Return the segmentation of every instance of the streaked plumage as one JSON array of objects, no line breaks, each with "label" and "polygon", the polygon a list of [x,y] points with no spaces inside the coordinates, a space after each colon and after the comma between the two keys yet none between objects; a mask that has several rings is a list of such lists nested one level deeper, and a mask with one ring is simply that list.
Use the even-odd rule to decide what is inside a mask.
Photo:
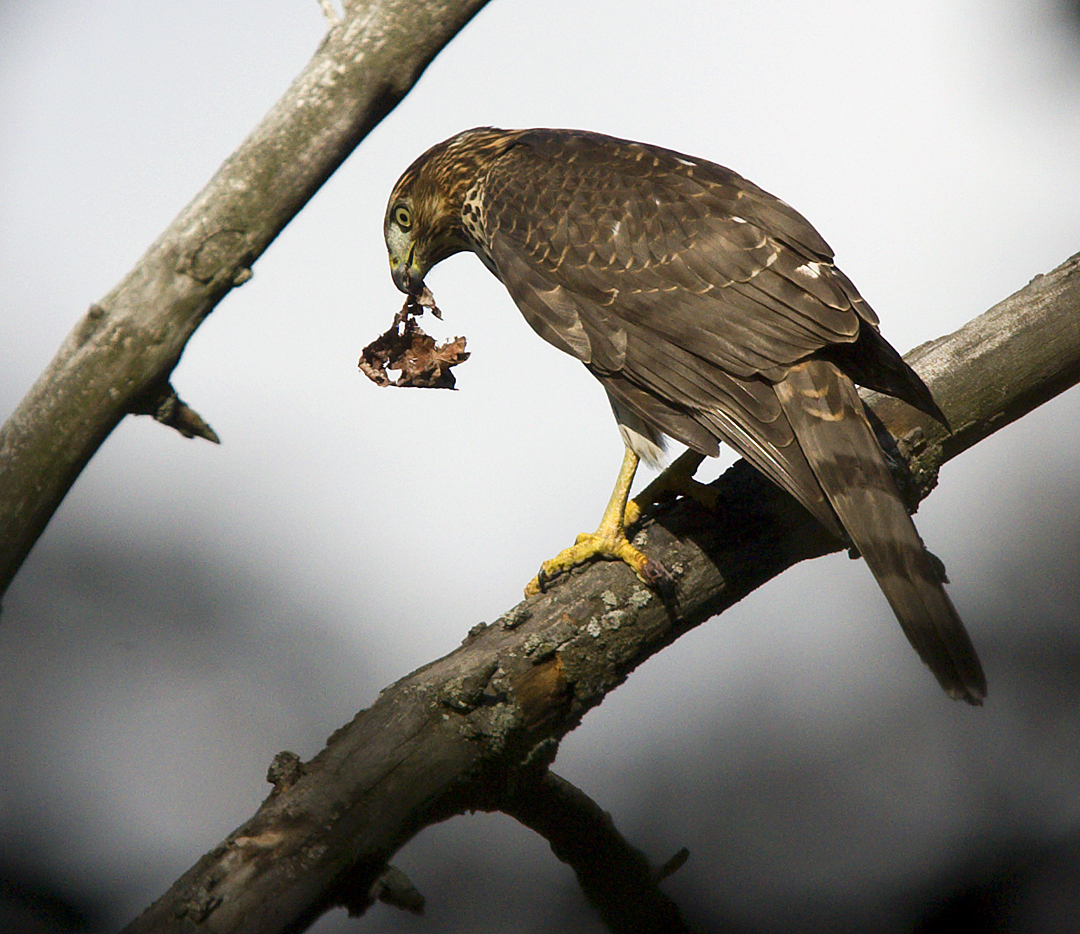
[{"label": "streaked plumage", "polygon": [[709,456],[725,441],[800,502],[834,535],[850,539],[866,559],[914,647],[951,695],[977,704],[985,694],[985,681],[975,651],[898,494],[852,381],[894,395],[945,423],[926,386],[878,332],[876,315],[834,263],[831,249],[809,223],[791,207],[724,167],[663,149],[581,131],[476,129],[458,135],[430,149],[405,172],[391,195],[384,226],[395,284],[404,292],[418,294],[429,268],[453,253],[471,249],[503,283],[530,325],[547,341],[581,360],[605,387],[628,446],[645,457],[668,435]]}]

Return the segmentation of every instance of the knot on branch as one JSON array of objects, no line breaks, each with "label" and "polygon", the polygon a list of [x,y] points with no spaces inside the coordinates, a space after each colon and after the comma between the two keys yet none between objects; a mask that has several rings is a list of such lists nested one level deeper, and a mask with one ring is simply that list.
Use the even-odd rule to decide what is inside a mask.
[{"label": "knot on branch", "polygon": [[410,913],[422,915],[425,907],[425,898],[402,871],[392,866],[388,866],[386,870],[376,881],[372,888],[372,894],[377,900]]},{"label": "knot on branch", "polygon": [[268,782],[274,786],[272,794],[277,795],[289,789],[305,774],[305,768],[303,762],[297,754],[287,750],[277,753],[269,766],[266,778]]},{"label": "knot on branch", "polygon": [[239,285],[251,278],[250,262],[245,258],[247,239],[244,231],[237,229],[219,229],[203,238],[195,248],[180,262],[179,271],[204,284],[212,282],[224,270],[236,270],[230,274],[234,286]]},{"label": "knot on branch", "polygon": [[223,902],[223,897],[212,892],[217,879],[210,878],[199,882],[187,890],[183,899],[176,909],[176,916],[181,919],[186,918],[197,924],[201,924]]},{"label": "knot on branch", "polygon": [[107,319],[108,315],[106,308],[97,303],[92,303],[79,325],[76,339],[78,346],[82,347],[97,334]]},{"label": "knot on branch", "polygon": [[445,681],[439,692],[440,703],[458,712],[466,713],[478,707],[483,703],[494,704],[507,697],[505,688],[495,683],[495,677],[499,669],[498,658],[490,659],[482,668],[469,675],[453,677]]},{"label": "knot on branch", "polygon": [[914,511],[920,501],[926,497],[937,486],[939,475],[939,467],[944,459],[941,443],[929,441],[921,427],[916,427],[896,439],[896,445],[905,463],[904,471],[892,470],[908,508]]},{"label": "knot on branch", "polygon": [[532,615],[532,610],[523,603],[521,603],[501,616],[496,622],[504,630],[511,631],[517,628],[530,619]]}]

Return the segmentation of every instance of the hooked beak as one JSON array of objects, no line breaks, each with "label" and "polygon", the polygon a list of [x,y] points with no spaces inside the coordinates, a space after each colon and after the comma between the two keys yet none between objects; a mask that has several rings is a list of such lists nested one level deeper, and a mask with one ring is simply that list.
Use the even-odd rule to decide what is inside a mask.
[{"label": "hooked beak", "polygon": [[401,260],[394,256],[390,255],[391,274],[395,285],[402,292],[411,296],[419,295],[424,290],[424,285],[422,273],[414,261],[415,251],[415,245],[411,245],[407,259]]}]

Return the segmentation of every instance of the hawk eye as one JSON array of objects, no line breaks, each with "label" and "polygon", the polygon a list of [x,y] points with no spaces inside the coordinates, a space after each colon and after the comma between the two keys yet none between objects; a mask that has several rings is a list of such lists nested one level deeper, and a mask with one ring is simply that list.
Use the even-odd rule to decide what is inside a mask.
[{"label": "hawk eye", "polygon": [[401,229],[406,230],[410,228],[412,223],[412,219],[411,212],[407,206],[403,204],[399,204],[394,207],[392,214],[395,222]]}]

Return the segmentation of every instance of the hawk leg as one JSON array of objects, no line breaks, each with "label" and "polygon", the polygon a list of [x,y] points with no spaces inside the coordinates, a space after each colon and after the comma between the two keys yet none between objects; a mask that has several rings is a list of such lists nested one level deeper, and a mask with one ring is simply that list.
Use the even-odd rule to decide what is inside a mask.
[{"label": "hawk leg", "polygon": [[665,469],[633,499],[627,502],[624,514],[624,526],[628,528],[636,524],[642,517],[644,511],[648,506],[661,502],[668,496],[682,495],[692,498],[706,508],[715,511],[718,504],[718,495],[715,489],[694,479],[694,474],[706,456],[689,448]]},{"label": "hawk leg", "polygon": [[548,581],[559,574],[595,558],[624,561],[648,586],[658,586],[670,577],[663,565],[632,546],[625,533],[624,516],[627,512],[629,491],[637,468],[638,456],[627,446],[615,486],[596,532],[579,534],[574,544],[543,564],[538,574],[525,588],[525,596],[534,595],[544,590]]}]

